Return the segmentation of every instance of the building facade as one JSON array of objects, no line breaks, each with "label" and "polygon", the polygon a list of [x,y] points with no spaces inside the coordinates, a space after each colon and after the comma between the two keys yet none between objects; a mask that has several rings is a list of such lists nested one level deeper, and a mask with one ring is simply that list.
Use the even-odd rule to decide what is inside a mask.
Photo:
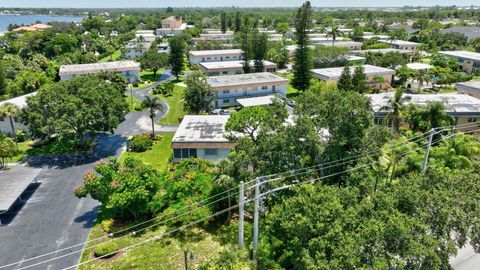
[{"label": "building facade", "polygon": [[[1,132],[8,135],[9,136],[13,136],[12,124],[15,131],[18,130],[23,130],[27,132],[28,132],[28,127],[18,121],[18,118],[14,117],[11,119],[8,117],[1,117],[0,115],[0,132]],[[28,97],[34,96],[37,92],[33,92],[28,94],[0,102],[0,107],[1,107],[5,104],[11,104],[20,109],[24,108],[27,104],[26,101]]]},{"label": "building facade", "polygon": [[232,49],[228,50],[210,50],[196,51],[192,51],[188,52],[190,64],[198,64],[206,62],[212,62],[233,61],[237,61],[242,59],[242,55],[243,51],[239,49]]},{"label": "building facade", "polygon": [[469,82],[456,83],[455,85],[458,94],[466,94],[474,97],[478,99],[480,99],[480,81],[467,81]]},{"label": "building facade", "polygon": [[[218,76],[229,75],[244,74],[243,66],[244,68],[244,61],[234,61],[212,62],[205,62],[199,64],[199,68],[209,76]],[[265,60],[263,62],[264,68],[263,72],[276,72],[276,64]],[[254,68],[254,61],[252,60],[249,65]]]},{"label": "building facade", "polygon": [[98,74],[102,72],[113,73],[117,73],[124,77],[131,82],[140,81],[140,64],[132,61],[117,61],[115,62],[109,62],[86,64],[63,65],[60,67],[59,74],[61,80],[68,80],[77,77],[88,75],[94,75]]},{"label": "building facade", "polygon": [[467,51],[441,51],[439,53],[447,57],[453,58],[457,59],[459,67],[461,70],[467,73],[473,73],[480,69],[480,53],[473,52]]},{"label": "building facade", "polygon": [[275,94],[286,98],[286,88],[288,80],[284,78],[268,72],[261,73],[256,73],[208,77],[207,82],[215,91],[215,99],[212,104],[216,108],[221,108],[235,106],[239,105],[237,99],[242,98],[263,96]]},{"label": "building facade", "polygon": [[413,52],[416,52],[421,44],[419,43],[401,40],[391,40],[385,39],[387,40],[380,40],[380,42],[390,45],[392,48],[400,50],[405,50]]}]

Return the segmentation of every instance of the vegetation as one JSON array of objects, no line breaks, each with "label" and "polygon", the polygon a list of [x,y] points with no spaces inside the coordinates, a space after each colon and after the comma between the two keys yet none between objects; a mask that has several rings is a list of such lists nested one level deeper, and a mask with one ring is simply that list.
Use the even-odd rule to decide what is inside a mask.
[{"label": "vegetation", "polygon": [[186,114],[184,107],[184,102],[185,88],[172,83],[173,84],[169,84],[173,87],[171,94],[164,93],[166,94],[157,95],[158,97],[168,104],[169,108],[167,113],[160,119],[159,123],[164,125],[175,124],[179,123],[180,119]]},{"label": "vegetation", "polygon": [[211,104],[214,99],[214,92],[212,88],[206,81],[206,77],[204,73],[199,71],[194,71],[186,77],[186,83],[187,87],[185,91],[185,102],[184,106],[186,110],[190,113],[197,114],[210,111],[211,107]]},{"label": "vegetation", "polygon": [[148,165],[152,166],[158,170],[161,171],[165,170],[167,167],[172,154],[172,151],[170,145],[174,134],[170,133],[165,133],[167,134],[163,134],[159,140],[153,140],[153,144],[150,150],[146,150],[145,152],[135,153],[137,152],[125,152],[120,156],[120,161],[123,161],[128,158],[132,158],[137,159]]},{"label": "vegetation", "polygon": [[184,68],[185,68],[184,63],[185,49],[185,42],[180,38],[182,37],[174,37],[170,39],[169,40],[170,53],[169,56],[169,65],[171,69],[171,72],[176,78],[178,80],[180,75],[183,74]]},{"label": "vegetation", "polygon": [[295,26],[296,32],[297,48],[295,52],[295,61],[293,67],[293,74],[294,76],[292,82],[291,81],[293,87],[301,91],[307,90],[310,85],[311,76],[310,71],[312,65],[309,46],[308,45],[308,30],[311,28],[312,14],[311,6],[309,0],[300,7],[296,13],[295,18]]},{"label": "vegetation", "polygon": [[0,133],[0,168],[6,167],[5,166],[5,164],[7,160],[12,158],[16,155],[18,150],[14,140],[13,140],[2,133]]},{"label": "vegetation", "polygon": [[167,66],[169,62],[169,58],[168,54],[164,53],[161,53],[154,49],[149,49],[143,56],[141,60],[141,65],[142,69],[149,69],[153,72],[153,76],[156,77],[157,73],[157,71]]},{"label": "vegetation", "polygon": [[154,125],[155,127],[154,119],[156,115],[156,111],[158,110],[162,111],[164,110],[163,106],[160,102],[159,104],[159,98],[155,97],[146,96],[144,100],[142,102],[142,108],[148,110],[151,121],[152,133],[152,137],[156,136],[155,135],[155,130]]}]

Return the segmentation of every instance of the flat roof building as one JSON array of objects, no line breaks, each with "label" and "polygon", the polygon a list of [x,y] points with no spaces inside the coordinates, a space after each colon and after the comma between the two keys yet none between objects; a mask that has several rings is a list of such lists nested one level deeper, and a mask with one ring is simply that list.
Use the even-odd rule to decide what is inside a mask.
[{"label": "flat roof building", "polygon": [[230,116],[228,115],[186,115],[183,119],[172,140],[171,147],[173,150],[173,161],[177,162],[185,158],[200,158],[212,161],[218,161],[227,158],[231,150],[235,145],[235,143],[226,138],[225,126]]},{"label": "flat roof building", "polygon": [[285,97],[286,95],[286,87],[288,80],[272,73],[265,72],[261,73],[254,73],[208,77],[207,82],[215,91],[214,107],[218,108],[234,106],[239,106],[237,99],[242,98],[263,96],[276,94]]},{"label": "flat roof building", "polygon": [[478,99],[480,99],[480,81],[470,81],[466,82],[456,83],[455,86],[457,90],[457,93],[462,94],[467,94],[474,97]]},{"label": "flat roof building", "polygon": [[239,49],[230,49],[226,50],[208,50],[196,51],[192,51],[188,52],[190,64],[197,64],[205,62],[210,62],[233,61],[237,61],[242,59],[242,55],[243,51]]},{"label": "flat roof building", "polygon": [[[463,94],[406,94],[404,95],[410,97],[410,101],[407,103],[412,103],[416,105],[425,106],[430,102],[440,102],[444,104],[446,113],[456,119],[456,125],[461,125],[478,122],[480,119],[480,100],[469,95]],[[389,112],[382,110],[388,103],[391,98],[394,97],[395,92],[385,92],[387,93],[373,94],[366,95],[371,99],[375,122],[378,124],[385,123],[384,119]],[[472,127],[475,129],[479,127]],[[406,123],[402,124],[406,126]]]},{"label": "flat roof building", "polygon": [[[27,106],[26,99],[37,94],[37,92],[33,92],[28,94],[20,96],[3,101],[0,102],[0,107],[7,103],[12,104],[18,108],[19,109],[21,109]],[[13,131],[11,127],[10,119],[7,117],[1,117],[0,115],[0,132],[1,132],[10,136],[14,136]],[[22,123],[21,124],[15,116],[12,120],[15,131],[21,129],[25,131],[28,131],[28,127],[26,126]]]},{"label": "flat roof building", "polygon": [[420,71],[425,72],[432,68],[433,68],[433,66],[428,64],[420,63],[408,63],[407,65],[406,63],[407,68],[417,71]]},{"label": "flat roof building", "polygon": [[[391,84],[393,76],[396,74],[395,70],[376,66],[370,65],[363,65],[364,71],[367,78],[367,82],[370,87],[382,88],[387,86]],[[314,77],[320,80],[322,80],[328,83],[336,83],[340,77],[345,67],[335,67],[333,68],[312,69],[311,72]],[[377,77],[383,77],[383,83],[377,83],[375,79]],[[353,74],[355,69],[355,65],[350,67],[351,74]]]},{"label": "flat roof building", "polygon": [[391,48],[385,48],[383,49],[377,49],[359,50],[358,50],[353,53],[360,55],[366,55],[367,53],[384,54],[392,52],[394,52],[407,55],[412,55],[412,51],[406,50],[397,49]]},{"label": "flat roof building", "polygon": [[115,62],[108,62],[85,64],[62,65],[59,70],[59,75],[62,80],[68,80],[74,77],[82,76],[87,75],[94,75],[102,72],[113,73],[117,73],[121,75],[131,82],[138,81],[140,80],[140,64],[132,61],[117,61]]},{"label": "flat roof building", "polygon": [[[199,64],[200,70],[204,71],[209,76],[218,76],[227,75],[244,74],[243,66],[244,68],[244,61],[240,60],[238,61],[232,61],[210,62],[204,62]],[[276,64],[270,61],[264,60],[263,62],[264,68],[263,72],[276,72]],[[252,59],[249,66],[254,67],[254,62]]]},{"label": "flat roof building", "polygon": [[361,50],[363,43],[359,42],[351,41],[337,41],[334,43],[331,41],[319,41],[314,43],[317,46],[331,46],[343,48],[347,48],[350,50]]},{"label": "flat roof building", "polygon": [[443,29],[442,28],[442,32],[447,33],[460,33],[466,36],[469,41],[470,41],[476,38],[480,37],[480,27],[478,26],[454,26],[454,27]]},{"label": "flat roof building", "polygon": [[380,40],[378,41],[389,45],[392,47],[392,48],[401,50],[405,50],[415,52],[419,49],[418,48],[421,44],[419,43],[401,40],[391,40],[385,39],[387,40]]},{"label": "flat roof building", "polygon": [[192,38],[192,41],[196,42],[201,41],[214,41],[225,42],[232,41],[234,37],[234,34],[232,33],[218,33],[216,34],[200,34],[199,37]]},{"label": "flat roof building", "polygon": [[458,62],[460,69],[464,71],[464,72],[471,73],[475,71],[476,70],[480,69],[480,53],[467,51],[440,51],[439,53],[447,57],[454,58],[456,58]]}]

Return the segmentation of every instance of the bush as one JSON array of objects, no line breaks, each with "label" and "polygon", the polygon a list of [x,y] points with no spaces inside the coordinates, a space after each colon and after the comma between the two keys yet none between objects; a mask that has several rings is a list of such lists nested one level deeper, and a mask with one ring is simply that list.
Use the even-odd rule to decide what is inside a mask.
[{"label": "bush", "polygon": [[25,142],[26,140],[26,134],[24,130],[20,129],[18,130],[16,130],[16,136],[17,142]]},{"label": "bush", "polygon": [[110,242],[99,246],[94,249],[94,256],[97,258],[101,257],[102,258],[110,258],[117,254],[118,248],[117,244],[113,242]]},{"label": "bush", "polygon": [[151,149],[153,145],[153,140],[149,139],[141,139],[137,140],[133,140],[131,143],[130,150],[134,152],[144,152]]},{"label": "bush", "polygon": [[101,222],[101,226],[103,230],[107,233],[111,233],[113,230],[114,223],[113,219],[106,219]]}]

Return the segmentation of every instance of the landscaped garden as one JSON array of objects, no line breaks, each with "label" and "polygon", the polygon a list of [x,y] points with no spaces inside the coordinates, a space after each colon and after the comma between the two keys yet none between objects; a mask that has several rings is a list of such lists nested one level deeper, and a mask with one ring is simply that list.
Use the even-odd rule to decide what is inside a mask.
[{"label": "landscaped garden", "polygon": [[167,134],[162,134],[158,140],[154,140],[150,149],[143,152],[125,152],[121,155],[120,160],[122,161],[129,157],[135,158],[140,160],[147,164],[152,166],[159,170],[163,170],[167,167],[169,158],[172,154],[172,151],[170,147],[171,141],[173,138],[174,133],[165,133]]},{"label": "landscaped garden", "polygon": [[[169,107],[168,113],[161,118],[159,123],[164,125],[173,124],[179,124],[179,119],[183,117],[186,113],[184,106],[184,96],[185,88],[178,85],[179,84],[172,84],[173,87],[170,93],[170,91],[165,92],[161,90],[159,91],[155,90],[156,96],[158,97],[167,103]],[[171,83],[166,83],[158,87],[164,87]]]}]

